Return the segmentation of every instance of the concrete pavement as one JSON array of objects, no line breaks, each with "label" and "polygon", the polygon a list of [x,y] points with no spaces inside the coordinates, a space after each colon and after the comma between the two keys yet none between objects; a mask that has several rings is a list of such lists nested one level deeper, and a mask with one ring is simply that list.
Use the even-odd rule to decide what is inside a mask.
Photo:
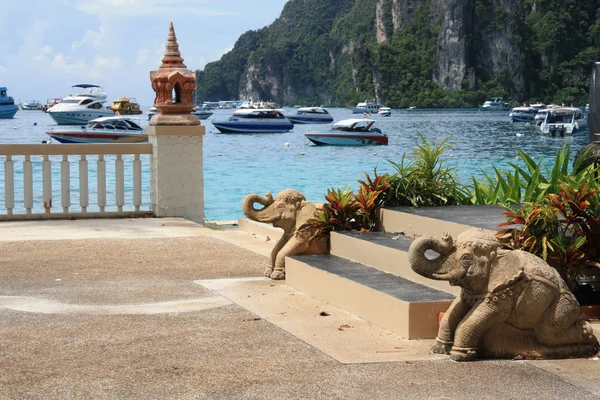
[{"label": "concrete pavement", "polygon": [[272,242],[240,231],[211,230],[180,219],[127,219],[119,220],[24,222],[0,223],[0,399],[324,399],[510,399],[525,398],[558,399],[567,398],[584,399],[600,397],[600,361],[585,360],[534,361],[488,361],[460,364],[427,353],[428,341],[408,341],[284,286],[261,278]]}]

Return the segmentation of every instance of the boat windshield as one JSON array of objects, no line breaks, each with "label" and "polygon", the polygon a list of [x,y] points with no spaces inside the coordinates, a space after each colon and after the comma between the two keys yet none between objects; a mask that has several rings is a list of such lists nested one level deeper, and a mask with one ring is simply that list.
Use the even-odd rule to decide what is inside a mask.
[{"label": "boat windshield", "polygon": [[252,110],[248,112],[240,111],[234,113],[232,118],[260,119],[273,119],[286,118],[282,114],[275,110]]}]

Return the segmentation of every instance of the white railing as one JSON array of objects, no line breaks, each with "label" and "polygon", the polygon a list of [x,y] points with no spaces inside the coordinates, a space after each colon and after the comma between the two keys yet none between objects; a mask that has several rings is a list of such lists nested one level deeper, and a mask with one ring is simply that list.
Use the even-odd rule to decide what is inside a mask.
[{"label": "white railing", "polygon": [[[152,145],[147,144],[8,144],[0,146],[0,157],[4,157],[4,214],[0,206],[0,220],[79,218],[137,216],[151,214],[149,203],[144,206],[142,200],[142,188],[143,180],[141,155],[152,155]],[[76,190],[80,209],[73,211],[71,187],[71,161],[68,156],[80,158],[77,163],[79,180]],[[58,193],[53,191],[53,163],[58,158],[50,156],[60,156],[60,169],[56,171],[60,176],[60,208],[53,206],[53,196]],[[92,205],[99,211],[90,211],[90,189],[89,180],[90,161],[95,162],[96,188],[96,198]],[[114,155],[114,164],[109,166],[110,173],[114,171],[114,199],[107,203],[107,162],[111,163]],[[130,192],[126,193],[125,170],[125,157],[132,158],[131,182],[127,182]],[[15,175],[23,184],[19,191],[19,203],[15,204]],[[41,180],[41,195],[33,191],[40,186],[34,184],[34,176]],[[126,197],[131,199],[131,204],[126,204]],[[36,166],[38,174],[33,173]],[[40,204],[35,204],[36,197]],[[146,173],[147,180],[149,184],[149,177]],[[93,160],[87,157],[92,156]]]}]

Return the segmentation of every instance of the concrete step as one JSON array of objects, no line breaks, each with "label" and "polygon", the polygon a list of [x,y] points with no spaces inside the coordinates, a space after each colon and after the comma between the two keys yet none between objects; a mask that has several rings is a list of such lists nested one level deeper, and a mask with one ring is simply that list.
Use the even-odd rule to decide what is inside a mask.
[{"label": "concrete step", "polygon": [[448,282],[429,279],[422,276],[413,271],[408,262],[408,249],[413,240],[399,234],[380,232],[331,232],[331,255],[347,259],[409,280],[428,287],[446,292],[456,296],[460,294],[460,287],[450,286]]},{"label": "concrete step", "polygon": [[453,206],[416,208],[404,207],[385,208],[380,211],[380,230],[387,232],[403,232],[405,236],[412,237],[420,237],[420,236],[441,238],[444,233],[448,232],[455,238],[459,234],[472,227],[478,227],[495,231],[498,224],[506,221],[505,216],[501,213],[505,210],[499,206],[474,205],[472,206]]},{"label": "concrete step", "polygon": [[435,338],[437,334],[439,313],[447,310],[454,296],[448,293],[351,261],[332,255],[312,255],[286,258],[286,284],[306,294],[340,308],[381,327],[408,339]]},{"label": "concrete step", "polygon": [[271,241],[275,242],[280,239],[283,234],[283,229],[274,227],[270,224],[261,223],[244,218],[238,220],[238,230],[254,235],[266,238],[269,237]]}]

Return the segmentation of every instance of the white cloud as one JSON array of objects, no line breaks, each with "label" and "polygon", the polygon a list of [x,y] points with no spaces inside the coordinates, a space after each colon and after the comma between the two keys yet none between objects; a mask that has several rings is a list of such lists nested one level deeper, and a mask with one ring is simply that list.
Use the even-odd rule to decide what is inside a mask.
[{"label": "white cloud", "polygon": [[136,54],[136,59],[135,64],[139,66],[142,66],[146,64],[148,58],[149,50],[150,49],[140,49]]},{"label": "white cloud", "polygon": [[232,11],[223,5],[219,4],[220,8],[214,8],[216,3],[206,0],[70,0],[70,4],[74,5],[76,9],[87,14],[103,16],[119,16],[136,17],[140,18],[152,15],[168,16],[170,17],[178,15],[192,15],[196,17],[208,17],[237,15],[237,13]]},{"label": "white cloud", "polygon": [[0,73],[4,73],[8,71],[8,69],[2,65],[0,65]]},{"label": "white cloud", "polygon": [[49,45],[44,45],[41,49],[41,53],[44,54],[50,54],[52,51],[52,47],[48,46]]},{"label": "white cloud", "polygon": [[75,50],[82,47],[87,43],[89,43],[96,47],[100,47],[104,45],[108,42],[107,31],[106,27],[102,24],[98,29],[98,31],[90,30],[86,30],[84,37],[81,40],[72,42],[71,49]]}]

